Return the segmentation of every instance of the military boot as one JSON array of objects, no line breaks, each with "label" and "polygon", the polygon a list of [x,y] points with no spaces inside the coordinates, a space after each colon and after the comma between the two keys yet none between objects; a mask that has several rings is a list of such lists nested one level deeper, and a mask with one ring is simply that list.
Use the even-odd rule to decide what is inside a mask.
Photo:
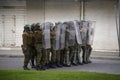
[{"label": "military boot", "polygon": [[43,65],[42,67],[41,65],[41,70],[46,70],[47,69],[45,65]]},{"label": "military boot", "polygon": [[52,68],[56,68],[57,67],[55,63],[50,63],[49,67]]},{"label": "military boot", "polygon": [[23,69],[26,70],[31,70],[26,66],[27,65],[23,66]]},{"label": "military boot", "polygon": [[60,63],[56,63],[56,66],[59,67],[63,67]]},{"label": "military boot", "polygon": [[40,66],[36,66],[36,70],[41,70],[41,67]]}]

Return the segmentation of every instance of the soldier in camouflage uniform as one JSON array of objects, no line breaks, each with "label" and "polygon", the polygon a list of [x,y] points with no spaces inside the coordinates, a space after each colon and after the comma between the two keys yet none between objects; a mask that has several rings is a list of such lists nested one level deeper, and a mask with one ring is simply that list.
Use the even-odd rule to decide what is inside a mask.
[{"label": "soldier in camouflage uniform", "polygon": [[31,31],[30,32],[32,39],[31,52],[31,66],[32,68],[36,68],[35,64],[34,63],[34,62],[36,58],[36,52],[34,40],[34,35],[35,27],[35,23],[33,23],[30,28],[32,29],[30,29]]},{"label": "soldier in camouflage uniform", "polygon": [[69,41],[69,26],[68,22],[65,22],[62,24],[66,25],[65,36],[65,42],[64,55],[64,66],[69,67],[71,66],[70,59],[70,55],[69,57],[70,52],[69,45],[68,39]]},{"label": "soldier in camouflage uniform", "polygon": [[81,36],[79,28],[79,22],[75,20],[76,21],[72,21],[74,22],[75,32],[76,30],[75,40],[74,53],[73,63],[71,64],[76,65],[80,64],[81,66],[81,57],[80,59],[81,46],[82,43]]},{"label": "soldier in camouflage uniform", "polygon": [[31,49],[30,45],[32,44],[32,40],[30,34],[30,27],[29,29],[30,25],[26,25],[25,24],[24,29],[22,36],[23,41],[23,45],[21,45],[24,56],[24,64],[23,69],[25,70],[29,70],[29,68],[27,67],[30,60],[31,54]]},{"label": "soldier in camouflage uniform", "polygon": [[83,57],[83,62],[84,64],[91,63],[90,59],[89,59],[92,49],[91,45],[90,44],[92,43],[90,43],[91,29],[88,21],[82,21],[80,22],[81,24],[81,28],[82,42],[83,42],[82,47],[83,54],[82,59]]},{"label": "soldier in camouflage uniform", "polygon": [[[76,20],[76,21],[78,25],[78,30],[79,28],[78,32],[79,30],[81,40],[81,43],[78,43],[76,40],[76,46],[75,44],[76,48],[76,61],[77,65],[84,65],[82,63],[80,53],[81,55],[81,46],[83,42],[81,37],[82,37],[80,32],[79,29],[80,31],[80,22]],[[76,39],[77,41],[77,38]]]},{"label": "soldier in camouflage uniform", "polygon": [[59,56],[58,54],[56,55],[58,60],[59,63],[60,61],[59,65],[60,63],[61,67],[65,65],[64,58],[65,54],[64,50],[65,46],[65,35],[66,25],[60,22],[59,22],[55,24],[60,26],[60,47],[59,52],[58,50]]},{"label": "soldier in camouflage uniform", "polygon": [[83,64],[87,64],[87,59],[86,61],[87,56],[86,52],[87,46],[86,48],[87,42],[87,34],[88,32],[87,25],[86,21],[82,20],[84,21],[80,21],[80,30],[81,34],[82,38],[81,36],[82,40],[82,44],[81,48],[83,53],[82,54],[82,62]]},{"label": "soldier in camouflage uniform", "polygon": [[51,45],[50,41],[51,43],[50,38],[50,27],[53,25],[49,22],[48,22],[41,24],[43,31],[43,39],[42,37],[43,45],[43,53],[42,62],[43,62],[45,67],[48,69],[50,66],[50,53]]},{"label": "soldier in camouflage uniform", "polygon": [[87,44],[86,46],[87,54],[86,59],[87,63],[92,63],[92,60],[91,62],[90,57],[92,50],[92,49],[91,45]]},{"label": "soldier in camouflage uniform", "polygon": [[95,27],[91,21],[87,21],[88,23],[87,27],[88,25],[87,29],[88,27],[87,39],[86,52],[87,56],[86,57],[87,63],[91,63],[92,61],[91,62],[90,57],[92,50],[92,46],[91,46],[93,43],[94,30],[94,26]]},{"label": "soldier in camouflage uniform", "polygon": [[55,27],[51,27],[50,30],[50,37],[51,41],[50,39],[51,43],[51,58],[50,67],[52,68],[56,68],[56,50],[54,50],[55,38]]},{"label": "soldier in camouflage uniform", "polygon": [[61,28],[62,24],[63,23],[60,22],[56,23],[54,28],[55,34],[55,41],[54,46],[55,44],[54,49],[56,53],[56,66],[58,67],[62,67],[61,63],[60,65],[60,58],[61,60],[60,56],[61,58],[60,45],[60,40]]},{"label": "soldier in camouflage uniform", "polygon": [[38,22],[35,26],[34,36],[35,40],[35,44],[36,54],[36,69],[39,70],[45,70],[44,65],[45,64],[41,63],[42,57],[42,34],[43,32],[41,28],[40,29],[40,24]]},{"label": "soldier in camouflage uniform", "polygon": [[74,51],[75,47],[75,28],[73,22],[74,21],[69,21],[69,42],[68,40],[69,44],[69,48],[70,52],[69,54],[70,58],[70,63],[73,64],[74,64],[74,59],[75,51],[74,53],[75,49]]}]

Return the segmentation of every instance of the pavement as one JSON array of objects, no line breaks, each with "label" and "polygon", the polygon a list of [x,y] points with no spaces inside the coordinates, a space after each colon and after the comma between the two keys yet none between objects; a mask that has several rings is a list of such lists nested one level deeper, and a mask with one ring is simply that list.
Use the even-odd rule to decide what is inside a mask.
[{"label": "pavement", "polygon": [[[50,70],[66,70],[81,71],[96,72],[102,73],[115,74],[120,74],[120,60],[119,53],[117,52],[107,52],[93,51],[91,57],[92,63],[83,65],[76,66],[66,67],[54,69],[47,69]],[[0,49],[0,70],[22,70],[23,62],[23,56],[24,56],[21,49],[11,49],[13,50],[9,49],[7,50],[2,49],[1,51]],[[29,67],[30,69],[30,65],[29,63]]]},{"label": "pavement", "polygon": [[[69,71],[80,71],[95,72],[103,73],[112,74],[120,74],[120,60],[104,60],[96,59],[92,59],[92,63],[82,65],[67,67],[58,68],[52,69],[47,69],[47,71],[52,71],[50,70],[55,71],[60,71],[64,70]],[[24,70],[22,69],[23,63],[23,58],[21,57],[16,57],[18,58],[13,57],[15,58],[7,57],[0,57],[0,70]],[[31,68],[29,63],[28,67]],[[35,69],[30,69],[33,70]]]},{"label": "pavement", "polygon": [[[91,58],[94,59],[102,59],[115,60],[120,60],[119,52],[113,52],[99,51],[93,51],[91,54]],[[20,48],[10,49],[12,48],[8,48],[6,49],[0,49],[0,57],[23,57],[24,56],[21,49]],[[82,54],[81,53],[81,55],[82,55]]]}]

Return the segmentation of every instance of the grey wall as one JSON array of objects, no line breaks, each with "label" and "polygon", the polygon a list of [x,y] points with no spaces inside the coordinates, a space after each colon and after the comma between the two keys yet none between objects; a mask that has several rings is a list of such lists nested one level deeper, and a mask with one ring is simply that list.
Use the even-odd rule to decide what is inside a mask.
[{"label": "grey wall", "polygon": [[61,21],[61,22],[73,20],[79,20],[80,18],[80,3],[78,2],[46,2],[45,9],[45,21],[47,21],[56,22]]},{"label": "grey wall", "polygon": [[0,0],[0,47],[13,47],[18,46],[20,47],[22,43],[22,36],[21,36],[23,31],[23,27],[26,23],[25,16],[26,16],[25,14],[26,10],[25,6],[26,8],[26,1],[24,0]]},{"label": "grey wall", "polygon": [[[118,50],[118,42],[116,30],[116,26],[115,11],[115,7],[116,3],[114,2],[117,0],[86,0],[85,5],[84,16],[86,20],[90,20],[94,21],[95,25],[95,32],[93,45],[93,49],[96,50],[107,50],[114,51]],[[47,0],[49,1],[44,2],[41,0],[37,1],[29,0],[27,3],[27,21],[28,23],[39,22],[52,21],[50,22],[65,21],[76,20],[80,20],[80,3],[73,0],[71,1],[67,1],[63,0],[63,2],[59,1],[57,1],[51,0],[53,1]]]},{"label": "grey wall", "polygon": [[94,0],[88,0],[85,4],[85,19],[95,21],[95,33],[93,46],[95,50],[118,50],[118,41],[117,36],[116,23],[116,19],[115,15],[116,15],[115,11],[115,7],[116,3],[115,0],[96,0],[98,1]]},{"label": "grey wall", "polygon": [[27,4],[27,13],[26,11],[27,17],[27,23],[32,24],[33,23],[40,22],[44,22],[45,15],[44,12],[45,14],[44,10],[45,6],[44,8],[44,0],[28,0],[26,4]]}]

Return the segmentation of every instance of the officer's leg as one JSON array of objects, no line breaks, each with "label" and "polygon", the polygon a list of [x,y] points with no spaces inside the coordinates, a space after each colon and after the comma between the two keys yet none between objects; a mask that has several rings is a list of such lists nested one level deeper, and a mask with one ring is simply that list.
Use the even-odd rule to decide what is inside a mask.
[{"label": "officer's leg", "polygon": [[79,45],[78,44],[77,50],[76,61],[77,59],[77,64],[82,65],[81,60],[80,54],[81,50],[81,46]]},{"label": "officer's leg", "polygon": [[49,63],[50,51],[49,49],[44,49],[43,52],[43,56],[42,61],[41,61],[44,66],[44,67],[48,69],[49,67]]},{"label": "officer's leg", "polygon": [[41,69],[40,60],[41,62],[41,56],[42,56],[40,51],[41,50],[37,51],[36,62],[36,69],[39,70]]},{"label": "officer's leg", "polygon": [[65,61],[65,66],[70,67],[69,56],[69,49],[67,48],[65,48],[65,59],[64,57]]},{"label": "officer's leg", "polygon": [[23,69],[25,70],[29,70],[28,66],[27,68],[30,58],[30,53],[28,49],[27,49],[25,53],[24,54],[24,64]]},{"label": "officer's leg", "polygon": [[80,47],[82,48],[82,53],[83,51],[82,58],[82,63],[87,63],[86,60],[86,53],[87,55],[86,47],[84,46]]},{"label": "officer's leg", "polygon": [[47,49],[47,64],[46,65],[48,69],[50,66],[50,49]]},{"label": "officer's leg", "polygon": [[88,63],[91,63],[90,58],[91,53],[92,49],[91,45],[88,45],[88,49],[87,60]]},{"label": "officer's leg", "polygon": [[74,62],[73,61],[74,51],[74,47],[72,45],[70,48],[70,55],[69,53],[70,59],[70,63]]},{"label": "officer's leg", "polygon": [[34,62],[36,58],[35,59],[36,55],[36,50],[34,46],[31,50],[32,50],[31,53],[32,51],[31,56],[31,67],[34,68],[35,68],[35,66]]},{"label": "officer's leg", "polygon": [[[60,51],[60,61],[61,65],[65,65],[65,60],[64,62],[65,57],[64,59],[65,55],[65,50],[63,49],[61,50]],[[58,53],[57,56],[59,56]]]},{"label": "officer's leg", "polygon": [[36,47],[37,52],[36,59],[36,68],[37,70],[41,70],[42,68],[40,67],[42,67],[41,63],[42,55],[42,49],[40,44],[37,44]]},{"label": "officer's leg", "polygon": [[77,53],[77,46],[75,44],[73,52],[73,56],[72,65],[77,65],[76,59]]},{"label": "officer's leg", "polygon": [[42,60],[41,61],[42,67],[46,68],[47,58],[47,54],[46,49],[43,49],[42,52]]},{"label": "officer's leg", "polygon": [[62,65],[60,63],[61,55],[60,50],[56,50],[56,66],[58,67],[62,67]]},{"label": "officer's leg", "polygon": [[71,66],[69,65],[71,65],[70,58],[70,49],[68,47],[67,52],[67,65]]},{"label": "officer's leg", "polygon": [[52,49],[51,50],[51,58],[50,67],[52,68],[56,68],[56,51]]}]

